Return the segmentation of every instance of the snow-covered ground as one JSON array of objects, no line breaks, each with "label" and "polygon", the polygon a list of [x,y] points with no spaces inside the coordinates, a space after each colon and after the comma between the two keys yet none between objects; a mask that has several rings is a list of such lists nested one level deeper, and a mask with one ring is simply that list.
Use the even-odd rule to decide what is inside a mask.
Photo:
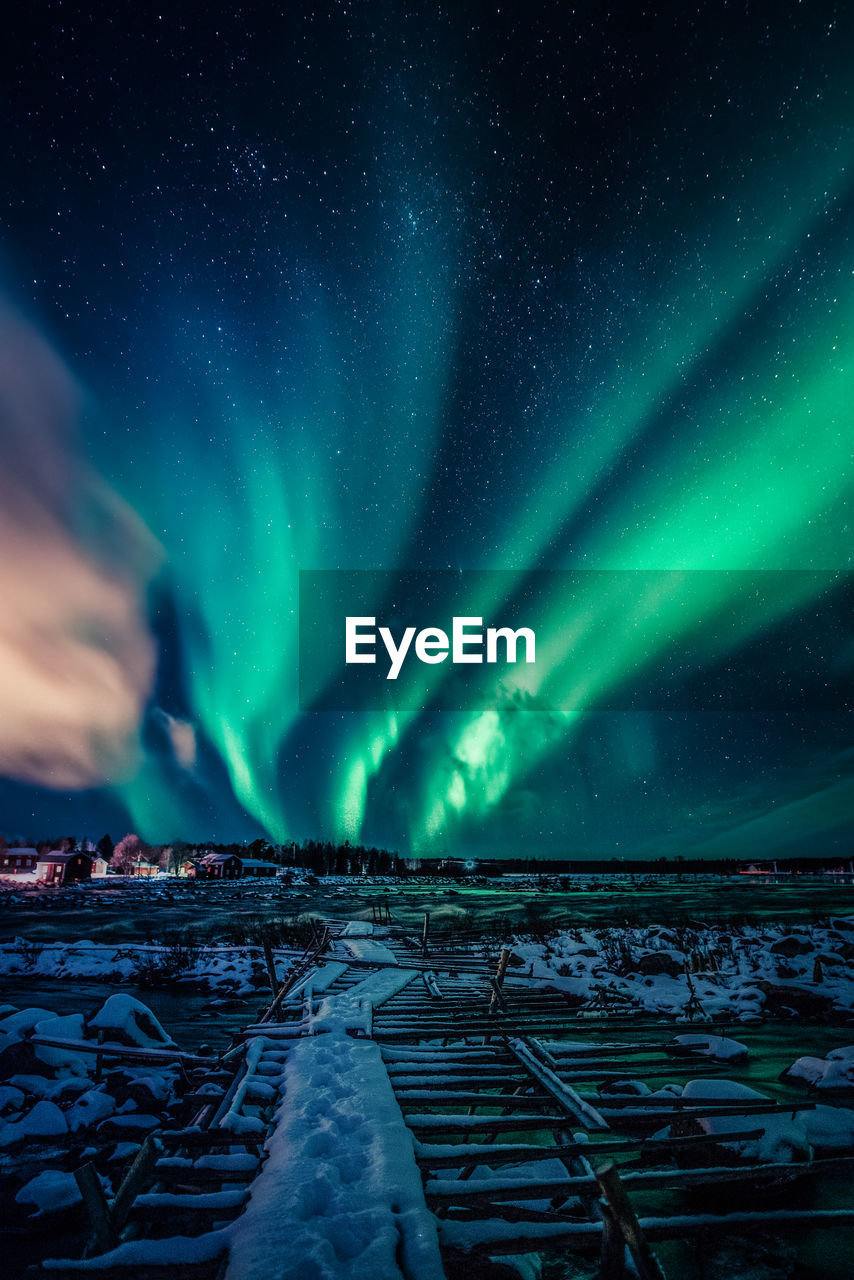
[{"label": "snow-covered ground", "polygon": [[510,971],[541,977],[570,994],[609,1008],[639,1009],[687,1017],[689,1003],[696,999],[706,1015],[750,1021],[765,1016],[827,1017],[834,1011],[854,1012],[854,979],[849,975],[854,952],[854,918],[836,918],[826,927],[792,928],[770,925],[731,927],[704,925],[671,929],[660,925],[632,928],[579,929],[559,932],[544,942],[534,942],[518,936],[509,943],[516,958]]},{"label": "snow-covered ground", "polygon": [[[34,943],[21,938],[0,944],[0,976],[50,978],[60,980],[97,980],[114,984],[157,979],[157,968],[163,968],[163,983],[198,986],[221,994],[251,995],[269,983],[261,949],[257,947],[209,946],[179,954],[171,947],[141,944],[117,945],[89,941]],[[279,977],[284,977],[291,962],[287,955],[276,952],[276,966]]]}]

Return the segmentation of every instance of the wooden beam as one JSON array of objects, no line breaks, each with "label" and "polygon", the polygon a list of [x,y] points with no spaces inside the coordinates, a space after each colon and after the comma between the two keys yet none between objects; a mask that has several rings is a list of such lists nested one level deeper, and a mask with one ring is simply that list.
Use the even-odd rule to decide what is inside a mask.
[{"label": "wooden beam", "polygon": [[646,1239],[614,1163],[610,1161],[595,1167],[594,1172],[604,1198],[611,1212],[614,1223],[625,1241],[641,1280],[664,1280],[663,1273]]},{"label": "wooden beam", "polygon": [[144,1140],[137,1154],[119,1186],[110,1206],[110,1214],[114,1232],[119,1235],[127,1219],[134,1201],[153,1171],[160,1153],[157,1143],[150,1134]]},{"label": "wooden beam", "polygon": [[92,1162],[88,1162],[74,1172],[74,1177],[83,1200],[92,1230],[92,1242],[98,1251],[105,1252],[114,1247],[117,1241],[117,1234],[113,1226],[109,1206],[100,1179]]}]

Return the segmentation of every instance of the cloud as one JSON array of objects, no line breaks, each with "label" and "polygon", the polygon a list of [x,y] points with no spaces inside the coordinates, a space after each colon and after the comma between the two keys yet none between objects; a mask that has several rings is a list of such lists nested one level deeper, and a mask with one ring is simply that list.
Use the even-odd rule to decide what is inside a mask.
[{"label": "cloud", "polygon": [[0,709],[0,773],[19,780],[59,789],[82,788],[115,780],[134,765],[139,722],[154,678],[155,649],[145,618],[145,591],[158,562],[158,547],[139,520],[83,461],[74,447],[73,428],[79,397],[70,375],[45,340],[0,301]]}]

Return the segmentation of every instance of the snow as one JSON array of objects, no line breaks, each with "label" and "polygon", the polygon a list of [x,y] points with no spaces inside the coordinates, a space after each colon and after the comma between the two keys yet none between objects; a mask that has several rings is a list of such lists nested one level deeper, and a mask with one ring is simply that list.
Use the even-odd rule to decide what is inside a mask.
[{"label": "snow", "polygon": [[125,1242],[104,1254],[84,1259],[48,1259],[41,1264],[46,1270],[73,1271],[95,1271],[109,1269],[115,1266],[168,1266],[208,1262],[222,1254],[228,1246],[228,1229],[222,1229],[194,1237],[176,1236],[160,1239],[144,1239]]},{"label": "snow", "polygon": [[[170,958],[170,947],[160,945],[134,943],[120,946],[90,941],[32,943],[20,937],[0,944],[0,975],[25,975],[62,980],[92,980],[114,983],[132,981],[141,968],[148,968]],[[257,991],[253,979],[262,962],[260,951],[239,947],[221,945],[206,947],[192,957],[178,981],[206,987],[226,995],[252,995]],[[277,970],[281,974],[290,967],[290,958],[278,955]],[[152,884],[146,883],[145,892],[151,893]]]},{"label": "snow", "polygon": [[334,1030],[359,1031],[365,1034],[369,1031],[372,1009],[384,1003],[406,987],[418,974],[418,970],[398,968],[384,969],[372,974],[346,991],[322,1000],[317,1011],[310,1017],[310,1033],[329,1032]]},{"label": "snow", "polygon": [[14,1043],[18,1042],[31,1032],[37,1023],[47,1019],[51,1019],[55,1016],[49,1011],[41,1008],[35,1007],[17,1011],[0,1020],[0,1052]]},{"label": "snow", "polygon": [[[746,1140],[730,1147],[744,1160],[789,1163],[811,1160],[812,1151],[804,1121],[805,1113],[783,1114],[767,1113],[739,1115],[691,1117],[691,1121],[697,1124],[702,1132],[718,1136],[729,1144],[731,1139],[739,1134],[762,1128],[762,1137]],[[682,1097],[698,1101],[709,1100],[732,1102],[768,1102],[767,1096],[739,1082],[722,1079],[701,1079],[687,1082],[682,1091]],[[671,1136],[669,1127],[654,1136],[659,1137]]]},{"label": "snow", "polygon": [[4,1124],[0,1129],[0,1147],[7,1147],[25,1141],[59,1137],[69,1132],[65,1116],[56,1104],[47,1100],[40,1100],[21,1120]]},{"label": "snow", "polygon": [[832,1050],[824,1059],[808,1056],[800,1057],[783,1074],[784,1079],[800,1082],[827,1095],[854,1097],[854,1047],[849,1046]]},{"label": "snow", "polygon": [[340,1027],[320,1037],[299,1040],[290,1052],[285,1071],[283,1103],[277,1115],[276,1129],[267,1144],[269,1157],[255,1183],[245,1212],[234,1226],[226,1280],[358,1280],[392,1280],[404,1276],[425,1280],[440,1280],[443,1275],[434,1220],[426,1207],[411,1138],[395,1100],[378,1046],[373,1041],[353,1039]]},{"label": "snow", "polygon": [[854,1110],[819,1104],[813,1110],[799,1113],[806,1132],[807,1138],[817,1155],[828,1155],[848,1151],[854,1147]]},{"label": "snow", "polygon": [[754,1021],[770,1009],[771,1014],[822,1016],[831,1006],[846,1011],[854,1010],[854,983],[846,953],[851,941],[840,934],[840,926],[851,927],[837,918],[832,927],[818,926],[796,934],[780,924],[676,926],[668,931],[657,925],[582,929],[560,932],[540,943],[521,936],[505,939],[530,976],[539,978],[583,1002],[595,999],[653,1012],[689,1018],[688,1004],[691,997],[686,967],[690,969],[691,982],[705,1016]]},{"label": "snow", "polygon": [[12,1112],[19,1111],[23,1107],[25,1100],[25,1092],[18,1087],[7,1084],[0,1087],[0,1115],[6,1115]]},{"label": "snow", "polygon": [[393,952],[374,937],[375,931],[373,923],[361,920],[352,920],[347,922],[340,936],[339,941],[354,959],[381,965],[397,965],[398,961]]},{"label": "snow", "polygon": [[109,1032],[109,1037],[113,1042],[144,1048],[171,1046],[175,1043],[164,1030],[146,1005],[126,994],[116,994],[109,997],[100,1010],[89,1021],[89,1028]]},{"label": "snow", "polygon": [[675,1037],[672,1043],[672,1052],[684,1051],[691,1056],[709,1057],[717,1061],[742,1061],[748,1057],[748,1047],[739,1041],[723,1037],[687,1034]]},{"label": "snow", "polygon": [[382,944],[374,940],[366,938],[342,938],[341,941],[346,949],[354,958],[362,961],[384,965],[397,965],[398,961],[393,952]]},{"label": "snow", "polygon": [[70,1207],[80,1202],[82,1198],[73,1174],[55,1170],[45,1170],[33,1178],[20,1188],[15,1197],[17,1203],[35,1206],[36,1212],[43,1213],[59,1210]]},{"label": "snow", "polygon": [[[36,1047],[36,1058],[58,1072],[81,1077],[86,1077],[90,1064],[85,1056],[71,1049],[40,1045]],[[84,1036],[84,1015],[74,1013],[63,1016],[52,1016],[37,1022],[32,1030],[35,1035],[53,1039],[80,1041]]]},{"label": "snow", "polygon": [[104,1090],[103,1086],[95,1089],[88,1090],[80,1095],[73,1105],[66,1113],[66,1121],[70,1131],[75,1132],[80,1129],[96,1124],[110,1116],[116,1109],[115,1099]]}]

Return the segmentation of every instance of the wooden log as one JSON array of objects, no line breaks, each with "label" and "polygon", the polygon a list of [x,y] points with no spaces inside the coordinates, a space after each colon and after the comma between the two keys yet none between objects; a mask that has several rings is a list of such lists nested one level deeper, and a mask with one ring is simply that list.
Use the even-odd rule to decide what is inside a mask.
[{"label": "wooden log", "polygon": [[598,1280],[622,1280],[626,1277],[625,1254],[625,1242],[608,1203],[602,1203],[601,1208],[602,1231]]},{"label": "wooden log", "polygon": [[594,1171],[603,1196],[610,1209],[616,1227],[625,1241],[641,1280],[664,1280],[663,1273],[646,1239],[614,1163],[610,1161],[596,1167]]},{"label": "wooden log", "polygon": [[523,1067],[555,1100],[561,1108],[572,1116],[588,1130],[605,1130],[609,1127],[601,1112],[583,1098],[566,1082],[561,1080],[550,1067],[538,1059],[530,1043],[520,1038],[509,1038],[507,1042],[507,1046]]},{"label": "wooden log", "polygon": [[[599,1250],[603,1227],[601,1222],[556,1222],[552,1225],[532,1221],[530,1231],[525,1233],[523,1223],[516,1224],[522,1229],[514,1231],[513,1224],[478,1222],[475,1242],[468,1243],[466,1224],[445,1220],[440,1226],[440,1240],[446,1247],[463,1248],[473,1256],[493,1256],[514,1255],[558,1249],[591,1254]],[[640,1219],[639,1226],[648,1240],[673,1240],[703,1237],[713,1231],[729,1234],[742,1233],[744,1227],[756,1226],[775,1232],[789,1228],[838,1228],[854,1222],[854,1209],[823,1210],[806,1209],[802,1210],[748,1211],[718,1215],[706,1214]]]},{"label": "wooden log", "polygon": [[[519,1096],[515,1092],[485,1093],[462,1091],[423,1091],[415,1089],[395,1093],[401,1107],[446,1104],[479,1108],[500,1106],[505,1107],[508,1101],[520,1101]],[[542,1093],[535,1095],[526,1092],[523,1098],[526,1106],[542,1103],[550,1103],[550,1097]]]},{"label": "wooden log", "polygon": [[264,935],[262,939],[262,943],[266,966],[272,994],[275,999],[280,985],[276,972],[274,956],[272,946],[268,936]]},{"label": "wooden log", "polygon": [[[416,1160],[427,1169],[458,1168],[473,1161],[475,1166],[533,1162],[558,1158],[558,1149],[553,1146],[510,1144],[479,1144],[475,1143],[439,1144],[418,1141],[416,1145]],[[725,1145],[763,1137],[764,1129],[756,1128],[733,1136],[703,1134],[695,1136],[644,1140],[627,1138],[609,1139],[593,1144],[569,1144],[561,1149],[560,1156],[568,1153],[598,1156],[613,1153],[649,1155],[668,1155],[710,1145]]]},{"label": "wooden log", "polygon": [[[490,1132],[503,1132],[550,1131],[577,1125],[577,1119],[572,1116],[533,1114],[527,1112],[521,1115],[475,1116],[444,1114],[414,1114],[407,1117],[407,1126],[414,1132],[444,1133],[485,1131]],[[552,1151],[554,1157],[558,1152]]]},{"label": "wooden log", "polygon": [[99,1252],[106,1252],[117,1243],[117,1234],[113,1226],[109,1206],[96,1170],[92,1162],[88,1162],[74,1172],[74,1177],[83,1200],[92,1230],[92,1243]]},{"label": "wooden log", "polygon": [[150,1134],[145,1139],[131,1165],[118,1188],[110,1206],[110,1214],[114,1233],[118,1235],[127,1220],[129,1213],[135,1199],[150,1176],[158,1159],[159,1151],[157,1143]]},{"label": "wooden log", "polygon": [[177,1048],[140,1048],[104,1042],[54,1038],[40,1035],[34,1035],[27,1038],[27,1042],[31,1044],[66,1049],[78,1053],[90,1053],[97,1056],[118,1058],[131,1062],[142,1064],[173,1063],[202,1067],[211,1065],[211,1059],[186,1053]]},{"label": "wooden log", "polygon": [[427,1076],[413,1075],[389,1077],[396,1093],[407,1088],[427,1089],[514,1088],[527,1083],[533,1084],[537,1083],[520,1072],[484,1075],[475,1072],[471,1074],[462,1074],[437,1077],[433,1075]]},{"label": "wooden log", "polygon": [[499,1007],[506,1008],[501,994],[501,990],[509,963],[510,953],[509,949],[505,948],[501,951],[495,977],[492,983],[493,989],[488,1012],[493,1015]]},{"label": "wooden log", "polygon": [[430,912],[424,914],[423,926],[421,944],[421,953],[423,957],[426,957],[428,952],[428,938],[429,930]]},{"label": "wooden log", "polygon": [[259,1133],[239,1133],[220,1128],[190,1128],[178,1130],[162,1130],[157,1132],[157,1139],[165,1148],[174,1149],[183,1147],[189,1149],[207,1149],[219,1147],[234,1147],[256,1150],[262,1148],[267,1135]]},{"label": "wooden log", "polygon": [[[432,1179],[425,1183],[425,1194],[428,1199],[444,1200],[459,1203],[470,1201],[488,1203],[506,1200],[540,1200],[560,1195],[581,1194],[597,1189],[598,1183],[593,1172],[584,1176],[571,1176],[560,1179],[482,1179],[465,1181]],[[764,1181],[789,1177],[808,1176],[821,1172],[821,1162],[773,1163],[752,1165],[703,1167],[688,1169],[675,1167],[662,1170],[624,1170],[621,1179],[624,1185],[640,1191],[660,1188]],[[854,1160],[843,1158],[843,1167],[850,1168]],[[597,1147],[589,1145],[588,1150],[594,1155]],[[830,1161],[831,1168],[837,1168],[836,1162]]]}]

